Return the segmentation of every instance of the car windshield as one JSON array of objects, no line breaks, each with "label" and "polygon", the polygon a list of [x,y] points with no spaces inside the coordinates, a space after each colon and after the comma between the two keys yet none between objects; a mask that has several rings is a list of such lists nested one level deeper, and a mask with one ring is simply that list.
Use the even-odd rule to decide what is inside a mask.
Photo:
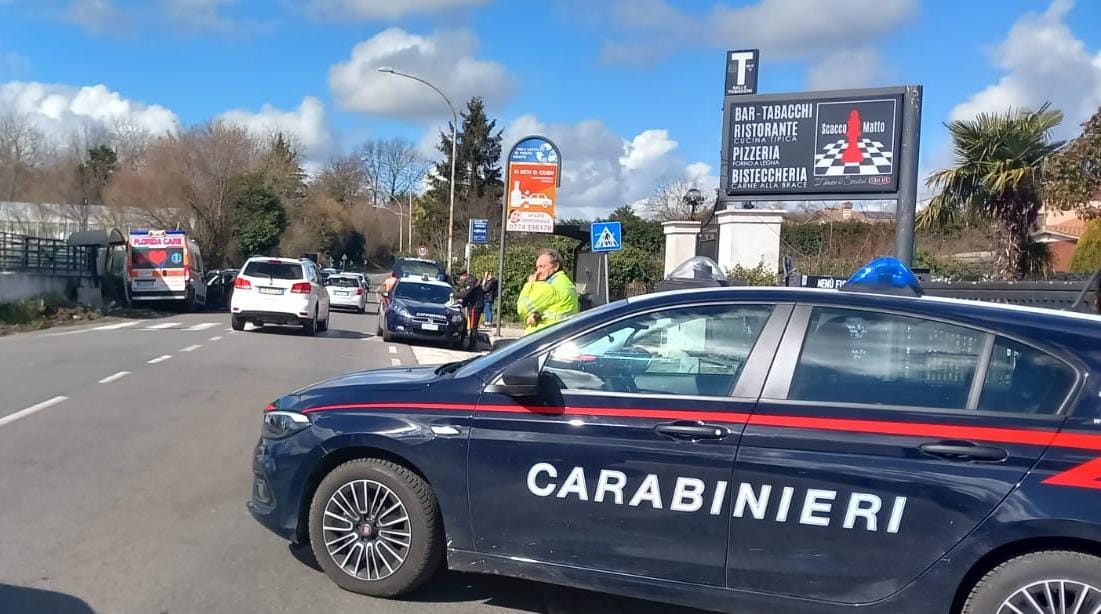
[{"label": "car windshield", "polygon": [[342,277],[330,276],[325,282],[326,286],[347,287],[359,287],[359,282],[356,278],[350,277]]},{"label": "car windshield", "polygon": [[428,303],[443,304],[448,302],[451,294],[451,290],[448,286],[432,284],[426,284],[406,281],[398,282],[393,294],[394,298]]},{"label": "car windshield", "polygon": [[434,278],[439,272],[438,266],[434,263],[429,262],[413,261],[408,260],[400,262],[400,273],[416,276],[428,275]]},{"label": "car windshield", "polygon": [[268,277],[273,279],[290,280],[302,279],[303,275],[302,266],[294,263],[261,261],[248,262],[244,270],[244,275],[254,277]]},{"label": "car windshield", "polygon": [[[498,350],[488,352],[462,365],[461,370],[456,373],[456,377],[465,377],[473,375],[495,363],[506,364],[512,360],[521,357],[532,349],[542,345],[548,338],[552,338],[560,334],[563,324],[561,323],[540,330],[522,337],[518,340]],[[613,311],[621,307],[626,303],[623,299],[588,310],[566,321],[570,323],[601,321],[609,311]]]}]

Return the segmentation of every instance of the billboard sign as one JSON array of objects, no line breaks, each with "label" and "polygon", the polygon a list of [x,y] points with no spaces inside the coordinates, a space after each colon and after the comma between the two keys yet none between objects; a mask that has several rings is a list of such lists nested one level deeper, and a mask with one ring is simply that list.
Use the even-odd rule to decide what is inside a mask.
[{"label": "billboard sign", "polygon": [[727,100],[726,171],[725,193],[731,196],[805,195],[816,196],[835,194],[896,194],[899,189],[899,156],[904,97],[901,92],[870,96],[856,92],[851,95],[843,93],[828,96],[819,94],[753,96]]},{"label": "billboard sign", "polygon": [[469,231],[468,242],[475,244],[485,244],[489,242],[489,219],[471,219],[469,222]]},{"label": "billboard sign", "polygon": [[758,76],[759,54],[758,48],[748,50],[727,51],[727,72],[725,86],[725,96],[757,94]]},{"label": "billboard sign", "polygon": [[508,183],[506,187],[506,231],[553,233],[557,201],[557,188],[560,184],[561,157],[557,148],[549,139],[538,136],[531,136],[519,141],[510,151],[508,159]]}]

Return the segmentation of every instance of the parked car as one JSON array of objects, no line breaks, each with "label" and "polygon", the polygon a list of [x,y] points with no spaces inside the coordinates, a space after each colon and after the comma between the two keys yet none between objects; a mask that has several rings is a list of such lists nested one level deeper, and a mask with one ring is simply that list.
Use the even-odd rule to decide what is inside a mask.
[{"label": "parked car", "polygon": [[232,329],[240,331],[248,321],[260,327],[266,324],[299,325],[308,336],[328,329],[330,304],[329,295],[323,284],[320,271],[314,263],[306,259],[297,259],[260,257],[249,259],[236,278],[231,300]]},{"label": "parked car", "polygon": [[234,282],[240,269],[216,269],[208,272],[205,279],[206,289],[206,308],[211,309],[229,309],[232,295]]},{"label": "parked car", "polygon": [[359,313],[366,312],[367,292],[362,281],[352,274],[339,274],[329,276],[324,282],[330,301],[330,307],[335,308],[355,309]]},{"label": "parked car", "polygon": [[343,272],[342,275],[354,277],[359,280],[362,287],[365,293],[369,290],[369,281],[366,275],[362,273],[356,272]]},{"label": "parked car", "polygon": [[639,296],[594,308],[484,355],[446,364],[359,371],[290,392],[265,407],[260,442],[248,457],[254,474],[249,510],[279,536],[310,546],[317,564],[341,589],[392,599],[423,585],[438,568],[498,574],[719,611],[797,614],[1020,614],[1101,612],[1101,385],[1101,317],[1056,310],[926,296],[915,276],[898,261],[876,261],[856,273],[841,290],[746,287],[697,288]]},{"label": "parked car", "polygon": [[449,284],[432,279],[426,275],[419,278],[409,277],[400,278],[392,291],[386,296],[387,300],[379,305],[377,334],[387,341],[397,338],[428,341],[447,342],[458,346],[466,335],[466,320],[460,308],[451,303],[453,289]]}]

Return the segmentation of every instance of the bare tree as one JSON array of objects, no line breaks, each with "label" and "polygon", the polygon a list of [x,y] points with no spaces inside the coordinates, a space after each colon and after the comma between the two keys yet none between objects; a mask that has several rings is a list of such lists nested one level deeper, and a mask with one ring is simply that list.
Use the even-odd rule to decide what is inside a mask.
[{"label": "bare tree", "polygon": [[51,147],[45,134],[34,125],[27,115],[10,113],[0,116],[0,200],[14,201],[22,198],[32,184],[34,171],[46,163],[51,156]]},{"label": "bare tree", "polygon": [[372,206],[388,207],[392,205],[392,199],[415,190],[432,164],[418,150],[414,143],[406,139],[393,138],[386,140],[369,140],[360,147],[358,152],[370,193],[368,197]]},{"label": "bare tree", "polygon": [[232,189],[234,180],[253,169],[257,162],[258,146],[244,129],[230,126],[220,122],[214,122],[188,130],[179,136],[169,136],[156,140],[148,150],[142,163],[116,172],[105,193],[105,197],[110,205],[144,210],[151,220],[161,227],[170,228],[178,225],[189,229],[204,251],[205,259],[213,265],[220,265],[229,253],[233,231]]},{"label": "bare tree", "polygon": [[332,159],[318,176],[314,184],[314,190],[322,192],[344,207],[350,207],[365,199],[369,200],[370,184],[360,159],[357,154]]},{"label": "bare tree", "polygon": [[[648,217],[661,221],[701,219],[706,212],[714,207],[716,198],[715,189],[702,186],[698,182],[682,178],[677,180],[663,181],[656,186],[643,205]],[[703,202],[696,207],[694,217],[692,208],[684,199],[685,195],[693,188],[698,189],[704,198]]]}]

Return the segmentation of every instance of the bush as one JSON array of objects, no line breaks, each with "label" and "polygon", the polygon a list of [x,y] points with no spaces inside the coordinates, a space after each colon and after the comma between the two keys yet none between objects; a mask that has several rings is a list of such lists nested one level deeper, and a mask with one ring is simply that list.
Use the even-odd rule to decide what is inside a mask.
[{"label": "bush", "polygon": [[25,325],[33,323],[56,314],[59,310],[76,306],[61,294],[51,293],[46,295],[7,303],[0,304],[0,324],[7,325]]},{"label": "bush", "polygon": [[774,286],[779,285],[779,276],[777,272],[766,265],[762,262],[755,267],[749,268],[737,265],[726,270],[727,279],[735,285],[740,286]]},{"label": "bush", "polygon": [[1070,266],[1071,272],[1091,273],[1101,268],[1101,220],[1091,220],[1087,225],[1077,244]]}]

